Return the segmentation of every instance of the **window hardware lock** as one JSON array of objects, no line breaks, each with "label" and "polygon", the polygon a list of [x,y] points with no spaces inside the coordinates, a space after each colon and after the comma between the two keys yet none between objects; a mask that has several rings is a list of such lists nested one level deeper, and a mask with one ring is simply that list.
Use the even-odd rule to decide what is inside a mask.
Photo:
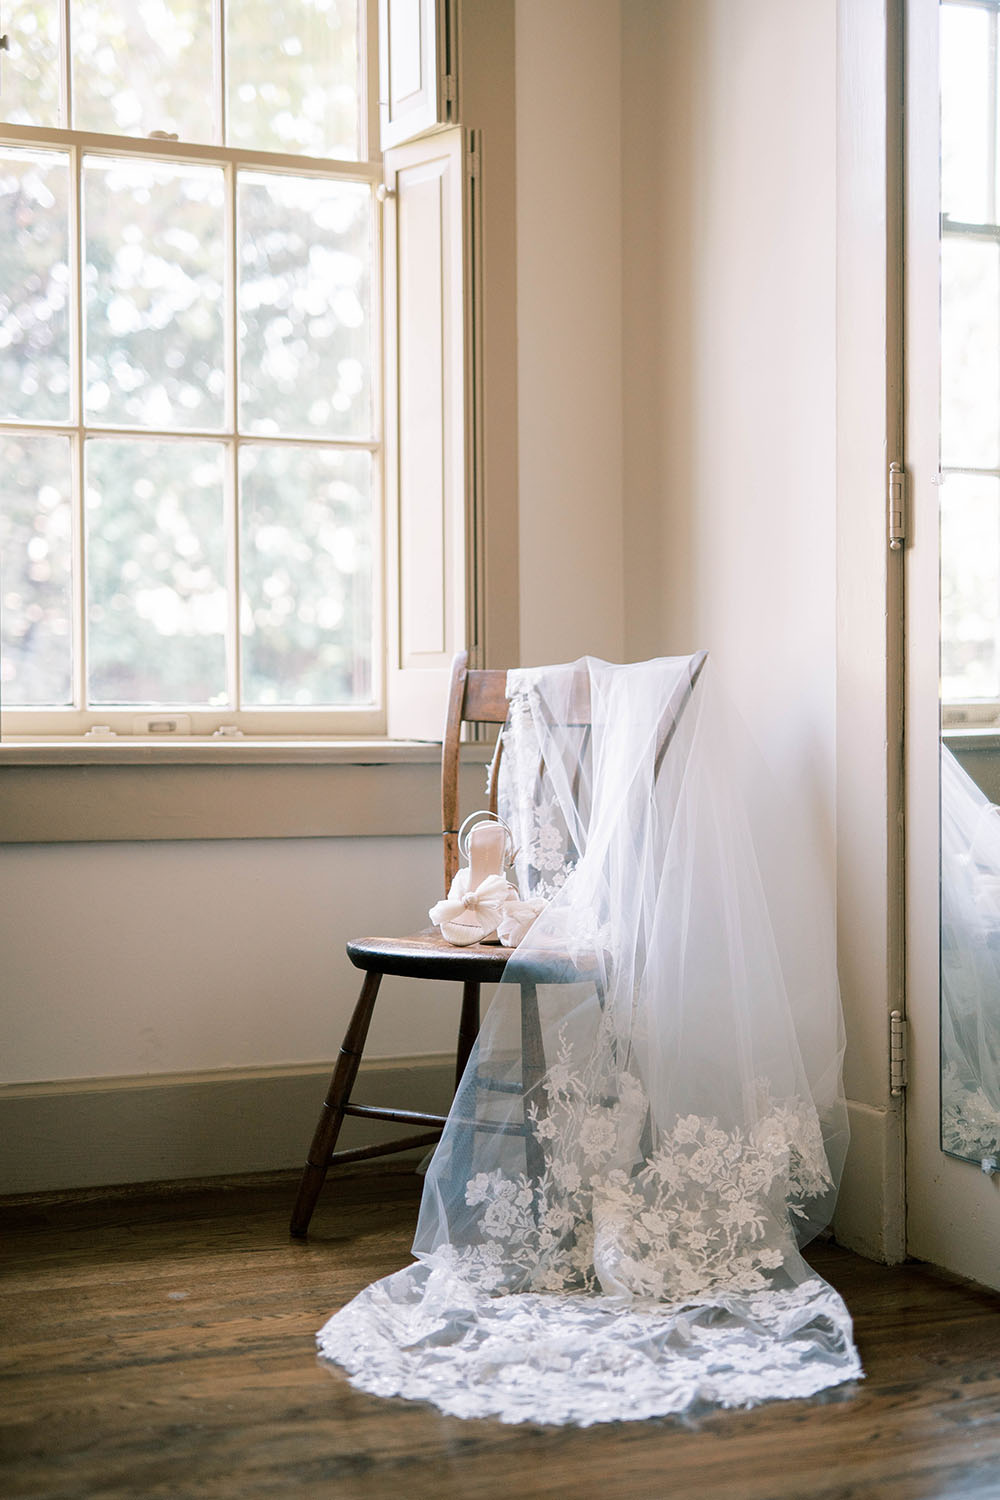
[{"label": "window hardware lock", "polygon": [[165,714],[161,712],[135,716],[133,719],[132,732],[137,735],[172,736],[187,736],[191,734],[190,716],[185,714]]}]

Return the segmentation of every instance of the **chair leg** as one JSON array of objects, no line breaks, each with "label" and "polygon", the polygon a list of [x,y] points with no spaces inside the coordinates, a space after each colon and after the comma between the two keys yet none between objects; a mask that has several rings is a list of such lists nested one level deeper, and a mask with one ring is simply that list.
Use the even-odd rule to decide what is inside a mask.
[{"label": "chair leg", "polygon": [[536,987],[533,983],[521,983],[521,996],[522,1089],[525,1097],[525,1143],[527,1176],[533,1181],[540,1182],[545,1166],[544,1152],[537,1137],[531,1130],[529,1125],[527,1095],[533,1093],[532,1102],[539,1118],[545,1117],[546,1109],[546,1097],[540,1085],[546,1069]]},{"label": "chair leg", "polygon": [[455,1087],[457,1092],[479,1031],[480,1019],[480,995],[481,987],[479,981],[464,981],[463,986],[463,996],[458,1035],[456,1064]]},{"label": "chair leg", "polygon": [[382,977],[381,972],[369,971],[365,976],[364,983],[343,1043],[314,1135],[291,1218],[290,1232],[293,1237],[305,1238],[315,1205],[324,1182],[344,1117],[344,1107],[349,1101],[360,1063]]}]

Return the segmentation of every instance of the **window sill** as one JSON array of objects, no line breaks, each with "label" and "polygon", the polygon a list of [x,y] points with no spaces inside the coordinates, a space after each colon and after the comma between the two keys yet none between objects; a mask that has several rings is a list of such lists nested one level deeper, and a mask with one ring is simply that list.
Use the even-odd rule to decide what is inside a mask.
[{"label": "window sill", "polygon": [[0,743],[0,766],[151,765],[244,765],[251,764],[384,765],[440,763],[440,743],[420,741],[256,738],[181,738],[125,735],[105,738],[82,738],[13,736]]},{"label": "window sill", "polygon": [[967,725],[945,726],[942,732],[944,742],[951,750],[987,750],[994,751],[1000,748],[1000,731],[995,724],[978,727],[971,727]]},{"label": "window sill", "polygon": [[[25,740],[0,744],[0,844],[184,840],[393,836],[432,836],[440,833],[440,746],[429,742],[345,741],[101,742]],[[472,807],[483,800],[483,766],[490,753],[488,745],[470,745],[463,749],[463,803]]]}]

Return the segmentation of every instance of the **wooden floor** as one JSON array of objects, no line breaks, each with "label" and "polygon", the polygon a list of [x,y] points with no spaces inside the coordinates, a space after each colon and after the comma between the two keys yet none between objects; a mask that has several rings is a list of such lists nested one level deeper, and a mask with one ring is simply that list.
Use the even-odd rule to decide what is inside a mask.
[{"label": "wooden floor", "polygon": [[44,1497],[329,1497],[333,1500],[484,1500],[498,1496],[618,1500],[829,1500],[1000,1497],[1000,1298],[915,1265],[888,1270],[827,1246],[814,1255],[816,1266],[843,1292],[853,1312],[867,1379],[810,1401],[776,1402],[748,1412],[716,1412],[689,1424],[667,1419],[575,1430],[458,1421],[422,1404],[379,1400],[357,1392],[313,1356],[313,1333],[332,1310],[368,1281],[405,1264],[420,1186],[411,1172],[397,1171],[328,1183],[309,1242],[290,1242],[286,1230],[294,1183],[10,1209],[5,1213],[0,1270],[0,1495]]}]

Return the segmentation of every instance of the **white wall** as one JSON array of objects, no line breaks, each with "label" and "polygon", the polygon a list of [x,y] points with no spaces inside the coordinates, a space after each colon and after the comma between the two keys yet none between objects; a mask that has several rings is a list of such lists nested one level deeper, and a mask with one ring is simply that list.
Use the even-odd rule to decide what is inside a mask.
[{"label": "white wall", "polygon": [[[4,1084],[320,1062],[334,1057],[361,980],[343,953],[346,939],[368,931],[412,931],[426,924],[427,906],[440,895],[441,860],[439,840],[378,838],[179,843],[43,845],[0,847],[0,927],[2,934],[4,1036],[2,1069]],[[373,1024],[370,1049],[375,1057],[434,1053],[453,1047],[457,1010],[438,985],[412,991],[388,981]]]},{"label": "white wall", "polygon": [[[829,965],[837,953],[838,874],[842,913],[840,960],[848,1046],[845,1068],[853,1137],[837,1229],[845,1241],[878,1255],[898,1255],[900,1223],[889,1201],[898,1174],[896,1117],[887,1094],[885,555],[881,527],[886,385],[885,74],[885,17],[869,5],[864,29],[851,8],[836,0],[623,0],[624,514],[628,651],[634,656],[707,647],[784,791],[788,826],[804,832],[829,895],[823,927],[800,960]],[[855,257],[864,244],[870,309],[865,341],[837,321],[840,294],[851,282],[840,259]],[[855,46],[867,45],[882,80],[846,80],[838,20]],[[855,678],[858,652],[882,674],[867,702],[845,695],[840,670]],[[850,374],[863,374],[872,398],[859,417],[839,363],[854,336]],[[837,603],[866,589],[862,618],[847,620]],[[838,489],[838,459],[852,457],[853,489]],[[845,97],[854,129],[837,132]],[[838,563],[847,565],[847,591],[838,588]]]},{"label": "white wall", "polygon": [[[521,628],[525,660],[617,652],[619,555],[624,655],[633,658],[707,648],[784,793],[787,825],[803,838],[827,896],[819,930],[798,946],[802,967],[840,965],[848,1043],[845,1069],[853,1136],[837,1218],[843,1241],[889,1259],[901,1254],[899,1107],[887,1097],[887,1011],[893,1003],[887,843],[886,578],[881,522],[887,380],[885,14],[863,0],[609,0],[603,4],[519,0],[517,7],[518,218]],[[865,337],[837,315],[845,287],[853,310],[865,306]],[[605,212],[619,203],[619,244],[609,242]],[[872,59],[866,74],[844,63],[854,48]],[[613,388],[621,390],[618,482]],[[621,363],[604,350],[618,318]],[[854,618],[844,606],[860,589],[865,605]],[[860,658],[870,692],[855,690]]]},{"label": "white wall", "polygon": [[814,961],[830,964],[835,947],[836,470],[836,0],[802,6],[797,0],[629,0],[581,5],[575,0],[524,0],[517,8],[519,427],[522,651],[526,661],[574,657],[587,650],[635,658],[708,648],[761,750],[784,787],[789,824],[805,832],[829,890],[829,906]]},{"label": "white wall", "polygon": [[762,749],[790,781],[793,815],[807,819],[827,860],[832,856],[835,671],[835,281],[836,259],[835,3],[762,0],[735,6],[727,0],[631,0],[624,5],[625,129],[625,323],[637,356],[625,363],[626,538],[629,650],[636,655],[706,646],[712,652]]},{"label": "white wall", "polygon": [[629,650],[634,656],[707,647],[713,653],[764,750],[794,776],[796,806],[828,844],[832,819],[835,677],[835,278],[836,262],[835,3],[762,0],[736,5],[729,0],[630,0],[624,5],[625,321],[630,353],[625,365],[626,541]]},{"label": "white wall", "polygon": [[606,0],[518,0],[516,11],[517,218],[520,644],[523,665],[572,659],[587,653],[622,660],[624,649],[622,458],[621,32],[619,6]]},{"label": "white wall", "polygon": [[[426,925],[427,906],[440,895],[441,855],[438,837],[297,839],[0,846],[0,1194],[289,1168],[302,1163],[361,979],[344,954],[345,939],[371,931],[408,932]],[[462,987],[384,979],[357,1093],[366,1102],[437,1111],[447,1108]],[[400,1133],[398,1128],[349,1121],[341,1144],[352,1147]]]}]

